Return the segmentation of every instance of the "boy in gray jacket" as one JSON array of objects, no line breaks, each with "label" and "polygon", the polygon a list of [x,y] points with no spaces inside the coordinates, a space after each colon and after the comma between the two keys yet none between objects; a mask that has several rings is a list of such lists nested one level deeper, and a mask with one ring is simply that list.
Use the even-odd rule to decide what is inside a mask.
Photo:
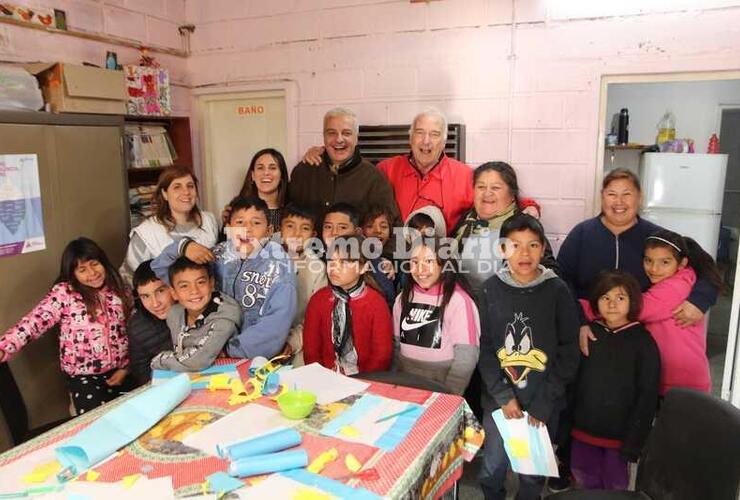
[{"label": "boy in gray jacket", "polygon": [[271,358],[282,351],[296,310],[296,278],[290,258],[277,242],[269,241],[272,232],[267,205],[262,199],[236,197],[230,204],[232,209],[226,230],[229,238],[210,250],[187,238],[171,244],[152,262],[152,268],[162,280],[167,269],[180,256],[186,256],[198,262],[213,262],[213,270],[217,289],[224,295],[235,299],[242,311],[241,331],[227,343],[226,350],[230,357],[252,359],[257,356]]},{"label": "boy in gray jacket", "polygon": [[167,316],[167,323],[173,340],[174,350],[162,352],[153,358],[150,366],[154,369],[162,369],[183,372],[199,371],[212,365],[214,361],[230,338],[236,335],[241,325],[241,308],[232,297],[214,291],[215,281],[209,265],[195,263],[184,257],[179,257],[169,268],[168,273],[170,282],[179,303],[172,306]]}]

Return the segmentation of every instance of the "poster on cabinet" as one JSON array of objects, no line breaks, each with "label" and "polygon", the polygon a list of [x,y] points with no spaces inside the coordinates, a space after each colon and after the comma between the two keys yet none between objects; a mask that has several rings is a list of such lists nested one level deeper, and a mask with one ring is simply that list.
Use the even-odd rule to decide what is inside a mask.
[{"label": "poster on cabinet", "polygon": [[0,257],[8,256],[42,250],[46,248],[38,168],[38,158],[36,154],[10,154],[0,156]]}]

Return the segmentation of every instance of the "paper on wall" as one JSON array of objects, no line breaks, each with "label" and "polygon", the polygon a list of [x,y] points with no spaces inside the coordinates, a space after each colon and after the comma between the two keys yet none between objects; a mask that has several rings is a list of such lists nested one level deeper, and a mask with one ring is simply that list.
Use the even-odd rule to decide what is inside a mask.
[{"label": "paper on wall", "polygon": [[363,391],[369,387],[368,383],[342,375],[326,368],[317,363],[311,364],[280,373],[280,383],[285,384],[288,390],[304,390],[316,394],[318,404],[328,404]]},{"label": "paper on wall", "polygon": [[0,155],[0,256],[8,256],[35,251],[44,250],[46,247],[38,166],[38,156],[34,154]]}]

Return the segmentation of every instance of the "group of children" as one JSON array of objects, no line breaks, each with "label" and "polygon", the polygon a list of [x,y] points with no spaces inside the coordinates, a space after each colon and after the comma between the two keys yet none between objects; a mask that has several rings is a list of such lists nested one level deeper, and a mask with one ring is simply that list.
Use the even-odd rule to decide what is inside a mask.
[{"label": "group of children", "polygon": [[[618,271],[603,272],[595,282],[589,300],[581,303],[594,337],[588,358],[581,355],[578,344],[579,311],[566,283],[541,264],[547,240],[540,221],[524,213],[513,215],[501,225],[500,240],[507,265],[484,284],[480,297],[471,293],[454,251],[448,248],[441,216],[432,206],[410,214],[405,226],[418,237],[409,237],[410,255],[399,271],[388,254],[393,222],[384,210],[371,210],[362,220],[352,206],[340,203],[330,207],[320,227],[309,212],[291,205],[283,208],[279,228],[272,228],[267,204],[258,198],[239,197],[232,201],[226,229],[227,239],[210,249],[186,237],[169,245],[155,260],[143,262],[133,274],[133,296],[100,247],[85,237],[70,242],[64,252],[58,281],[38,305],[0,338],[0,362],[7,361],[28,343],[56,325],[60,325],[60,358],[75,408],[81,414],[150,379],[152,369],[198,371],[211,365],[218,356],[249,358],[287,354],[295,365],[316,362],[347,375],[396,369],[439,382],[452,393],[463,394],[476,367],[481,373],[486,439],[481,484],[487,498],[505,498],[504,481],[509,463],[491,413],[500,407],[506,419],[526,417],[532,426],[546,426],[553,434],[566,404],[574,415],[572,469],[577,482],[586,487],[627,488],[628,462],[637,460],[651,426],[660,398],[672,386],[710,389],[708,364],[704,350],[704,326],[679,327],[669,313],[686,299],[698,274],[720,284],[714,261],[691,240],[666,230],[647,238],[643,266],[653,286],[643,294],[634,278]],[[519,498],[538,498],[545,478],[521,475]],[[362,251],[370,240],[387,252],[373,258]],[[322,255],[312,243],[319,234],[325,250]],[[566,387],[572,387],[572,399],[566,398]]]}]

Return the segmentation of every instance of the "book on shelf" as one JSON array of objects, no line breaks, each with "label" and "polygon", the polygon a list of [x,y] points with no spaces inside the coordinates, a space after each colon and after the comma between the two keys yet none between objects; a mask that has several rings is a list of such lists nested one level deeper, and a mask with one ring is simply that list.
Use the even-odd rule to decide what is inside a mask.
[{"label": "book on shelf", "polygon": [[124,130],[125,142],[127,150],[128,168],[133,169],[141,168],[162,167],[173,165],[177,157],[176,151],[165,127],[160,125],[136,124],[126,124]]},{"label": "book on shelf", "polygon": [[155,204],[154,200],[156,192],[156,185],[145,185],[129,189],[129,199],[131,222],[131,227],[136,227],[148,217],[154,214],[155,210]]}]

